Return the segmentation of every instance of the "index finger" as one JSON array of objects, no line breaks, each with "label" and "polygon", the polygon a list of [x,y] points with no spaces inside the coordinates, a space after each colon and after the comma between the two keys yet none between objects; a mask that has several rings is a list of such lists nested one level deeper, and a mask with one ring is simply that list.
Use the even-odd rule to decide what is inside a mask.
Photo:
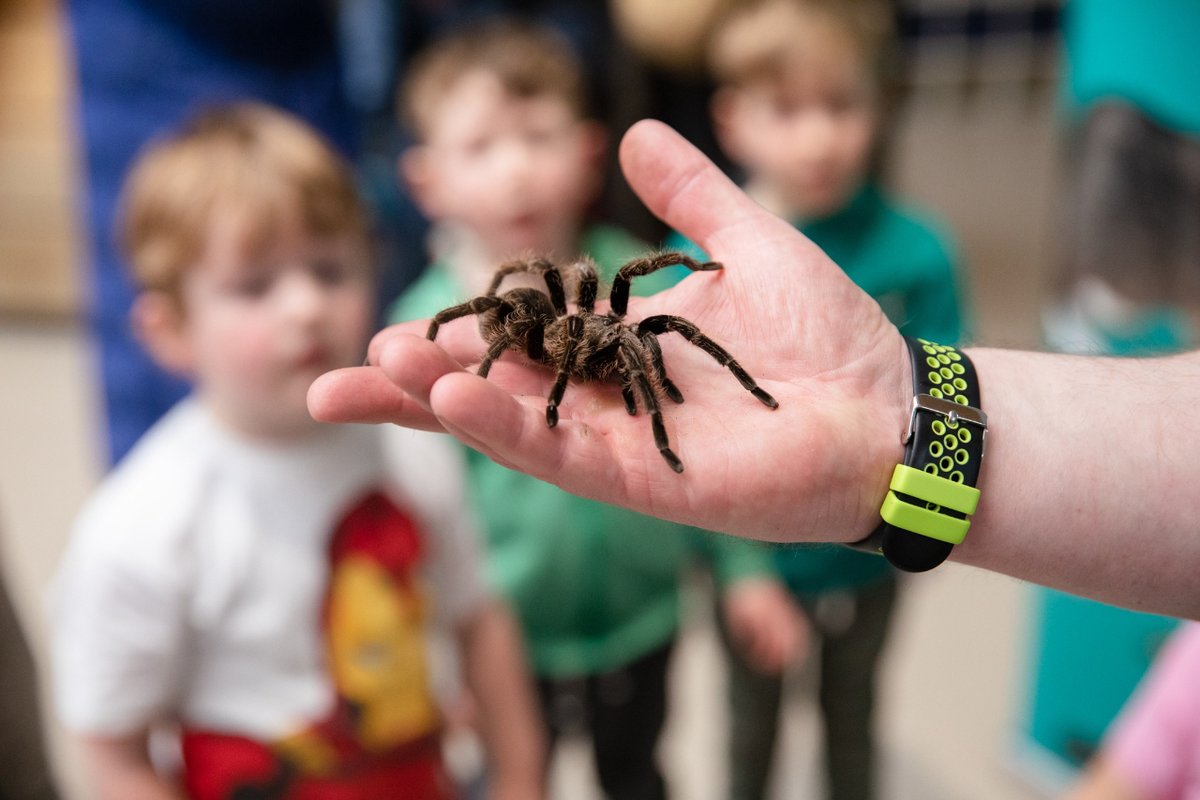
[{"label": "index finger", "polygon": [[310,415],[319,422],[336,423],[395,423],[424,430],[435,431],[444,430],[432,414],[401,389],[378,367],[367,366],[339,369],[319,376],[308,390],[307,401]]},{"label": "index finger", "polygon": [[[477,362],[487,347],[479,333],[477,318],[469,316],[441,325],[436,337],[436,344],[453,358],[461,365],[465,365]],[[400,338],[410,336],[425,338],[430,324],[429,319],[407,321],[388,326],[374,336],[368,346],[367,363],[373,365],[380,365],[382,354]]]}]

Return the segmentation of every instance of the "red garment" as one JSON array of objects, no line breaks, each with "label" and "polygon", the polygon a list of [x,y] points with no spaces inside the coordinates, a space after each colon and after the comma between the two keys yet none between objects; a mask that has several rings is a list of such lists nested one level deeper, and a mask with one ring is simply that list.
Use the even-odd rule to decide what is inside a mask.
[{"label": "red garment", "polygon": [[442,764],[437,738],[433,737],[373,756],[364,755],[342,763],[338,775],[325,777],[304,776],[265,745],[243,737],[204,732],[188,731],[182,741],[187,796],[196,800],[378,800],[385,798],[400,800],[454,800],[457,796]]}]

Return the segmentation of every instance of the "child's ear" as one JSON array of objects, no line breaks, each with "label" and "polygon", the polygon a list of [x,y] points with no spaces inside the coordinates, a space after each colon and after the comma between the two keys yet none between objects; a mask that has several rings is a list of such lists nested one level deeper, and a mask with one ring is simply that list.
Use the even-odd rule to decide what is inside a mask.
[{"label": "child's ear", "polygon": [[143,291],[135,299],[131,309],[131,319],[136,337],[160,366],[175,374],[187,377],[191,375],[194,359],[191,344],[182,310],[177,299],[163,291]]},{"label": "child's ear", "polygon": [[437,184],[434,164],[427,147],[422,145],[413,145],[402,152],[399,157],[397,166],[399,178],[408,188],[411,195],[419,210],[429,219],[438,219],[441,215],[437,195]]}]

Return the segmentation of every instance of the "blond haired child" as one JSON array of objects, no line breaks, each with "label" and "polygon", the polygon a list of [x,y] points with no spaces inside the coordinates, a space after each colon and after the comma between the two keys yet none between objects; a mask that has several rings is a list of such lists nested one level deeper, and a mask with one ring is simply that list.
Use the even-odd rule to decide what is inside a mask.
[{"label": "blond haired child", "polygon": [[[884,128],[892,38],[892,16],[887,4],[871,0],[760,0],[738,4],[714,30],[708,56],[718,87],[711,104],[716,134],[727,154],[747,175],[745,190],[769,210],[791,222],[818,245],[881,305],[904,334],[954,344],[962,335],[956,258],[930,216],[896,200],[873,181],[873,162]],[[883,558],[829,545],[773,548],[774,565],[795,598],[807,612],[820,647],[820,689],[829,795],[836,800],[874,797],[875,750],[872,735],[875,675],[894,607],[897,587],[895,575]],[[730,754],[731,798],[762,798],[770,775],[783,684],[780,675],[766,674],[731,650],[729,656],[733,723]]]},{"label": "blond haired child", "polygon": [[[714,537],[697,542],[697,531],[574,496],[505,468],[472,451],[467,453],[469,497],[486,537],[490,574],[513,604],[524,631],[551,737],[582,728],[590,733],[599,781],[609,799],[662,798],[667,790],[654,753],[667,711],[667,669],[680,617],[678,586],[683,569],[700,548],[710,554],[730,612],[746,621],[747,644],[767,659],[781,662],[796,645],[796,625],[779,586],[757,579],[769,569],[765,560],[742,545]],[[419,204],[435,222],[437,259],[396,305],[396,319],[423,318],[483,292],[501,262],[534,254],[564,263],[586,254],[595,261],[602,276],[611,279],[621,264],[646,252],[642,244],[617,228],[587,223],[587,209],[598,191],[604,140],[599,126],[585,116],[581,73],[570,51],[551,32],[502,21],[456,33],[431,47],[411,68],[401,105],[419,143],[403,155],[402,168]],[[664,288],[673,279],[657,273],[639,280],[634,288],[643,292]]]},{"label": "blond haired child", "polygon": [[[540,797],[540,735],[514,626],[480,581],[469,522],[461,513],[452,460],[436,443],[370,427],[317,425],[305,410],[308,386],[323,371],[361,362],[372,316],[372,268],[366,216],[347,167],[313,131],[293,117],[261,105],[241,104],[207,111],[144,152],[129,176],[123,201],[123,241],[141,288],[132,313],[136,329],[158,362],[192,379],[196,390],[153,427],[91,497],[79,517],[57,579],[54,641],[55,695],[62,720],[81,745],[87,782],[97,797],[453,798],[440,755],[436,647],[442,629],[456,635],[495,763],[494,797]],[[183,761],[178,776],[152,763],[146,748],[152,730],[177,729]]]}]

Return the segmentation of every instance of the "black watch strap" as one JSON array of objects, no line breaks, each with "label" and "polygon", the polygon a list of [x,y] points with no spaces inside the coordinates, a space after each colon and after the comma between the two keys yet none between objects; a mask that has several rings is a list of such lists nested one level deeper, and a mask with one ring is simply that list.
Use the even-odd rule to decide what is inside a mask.
[{"label": "black watch strap", "polygon": [[979,381],[970,359],[953,347],[906,337],[913,368],[914,397],[903,463],[897,466],[881,510],[882,523],[865,539],[850,546],[879,553],[899,569],[912,572],[926,571],[940,565],[966,534],[978,501],[977,485],[984,449],[987,420],[981,409]]}]

